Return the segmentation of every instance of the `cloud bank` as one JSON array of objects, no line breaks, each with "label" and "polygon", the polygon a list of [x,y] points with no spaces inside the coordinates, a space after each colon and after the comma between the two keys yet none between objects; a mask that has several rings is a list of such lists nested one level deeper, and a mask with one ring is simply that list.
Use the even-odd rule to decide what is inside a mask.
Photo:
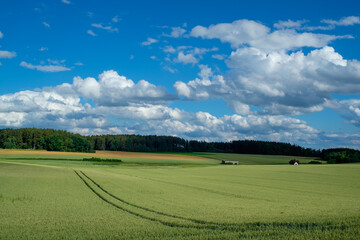
[{"label": "cloud bank", "polygon": [[[315,138],[319,131],[310,127],[303,121],[289,117],[264,115],[260,116],[253,115],[243,116],[237,114],[220,117],[216,117],[206,112],[199,112],[193,113],[166,106],[168,102],[174,100],[173,96],[161,87],[151,84],[144,80],[135,83],[114,71],[110,70],[99,75],[99,79],[75,77],[72,84],[65,83],[54,87],[49,87],[34,91],[24,91],[0,96],[0,115],[8,114],[0,122],[0,127],[50,127],[67,129],[85,134],[104,133],[132,133],[170,135],[214,141],[219,140],[230,140],[242,138],[251,139],[257,138],[281,141],[292,141]],[[121,122],[132,122],[121,129],[110,121],[109,115]],[[205,67],[201,74],[204,79],[211,74]],[[92,104],[86,103],[85,99],[90,99]]]}]

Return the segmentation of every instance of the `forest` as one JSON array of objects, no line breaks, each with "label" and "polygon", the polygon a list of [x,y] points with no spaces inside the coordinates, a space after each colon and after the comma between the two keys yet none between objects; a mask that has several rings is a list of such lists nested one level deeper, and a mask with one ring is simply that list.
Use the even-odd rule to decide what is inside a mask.
[{"label": "forest", "polygon": [[47,129],[27,128],[19,129],[0,129],[0,148],[7,149],[42,149],[50,151],[83,152],[93,152],[97,150],[123,151],[136,152],[208,152],[231,153],[253,154],[276,155],[284,155],[314,157],[318,157],[331,163],[360,162],[360,152],[357,150],[341,148],[342,149],[333,149],[317,150],[303,147],[288,143],[247,140],[239,140],[228,142],[209,142],[193,140],[186,140],[178,137],[149,135],[145,136],[137,135],[106,135],[84,136],[72,133],[62,130]]},{"label": "forest", "polygon": [[46,129],[26,128],[20,129],[0,129],[0,148],[9,149],[35,149],[52,151],[75,152],[94,152],[94,149],[90,141],[84,137],[78,134],[74,134],[63,130]]}]

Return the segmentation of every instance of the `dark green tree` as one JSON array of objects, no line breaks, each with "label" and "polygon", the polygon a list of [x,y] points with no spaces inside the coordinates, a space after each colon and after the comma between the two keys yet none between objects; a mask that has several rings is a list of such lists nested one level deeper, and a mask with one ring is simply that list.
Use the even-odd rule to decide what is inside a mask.
[{"label": "dark green tree", "polygon": [[51,135],[46,138],[46,150],[51,151],[63,151],[65,150],[64,146],[65,148],[63,137],[60,135]]}]

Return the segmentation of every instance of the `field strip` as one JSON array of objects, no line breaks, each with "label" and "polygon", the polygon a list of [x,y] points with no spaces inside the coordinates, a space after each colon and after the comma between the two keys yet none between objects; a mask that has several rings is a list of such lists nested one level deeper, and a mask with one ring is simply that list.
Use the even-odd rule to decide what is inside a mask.
[{"label": "field strip", "polygon": [[11,164],[24,165],[33,166],[42,167],[55,168],[59,169],[57,168],[62,168],[64,167],[58,166],[44,165],[40,164],[30,163],[16,162],[12,162],[4,161],[1,159],[0,158],[0,163],[6,163]]},{"label": "field strip", "polygon": [[[176,154],[159,154],[155,153],[135,152],[110,151],[100,150],[102,151],[96,151],[96,153],[71,152],[61,152],[41,150],[24,150],[4,149],[0,149],[0,155],[34,155],[63,156],[91,157],[117,158],[134,158],[149,159],[172,160],[176,160],[199,161],[208,161],[212,159],[197,156],[193,156]],[[214,159],[214,161],[220,161]]]},{"label": "field strip", "polygon": [[184,220],[190,221],[199,224],[220,224],[218,223],[212,222],[195,219],[169,214],[154,210],[144,207],[131,203],[119,198],[108,191],[106,190],[92,179],[87,175],[84,172],[80,171],[82,174],[92,182],[100,189],[105,193],[115,199],[130,206],[134,207],[150,212],[165,216],[179,219]]},{"label": "field strip", "polygon": [[261,201],[271,202],[271,200],[270,199],[266,199],[253,197],[249,197],[237,194],[228,193],[226,192],[218,191],[211,189],[199,187],[183,184],[165,181],[157,179],[145,177],[142,177],[134,175],[122,174],[129,176],[143,179],[153,181],[171,185],[173,185],[188,188],[196,189],[197,190],[211,193],[224,196],[228,196],[236,198]]}]

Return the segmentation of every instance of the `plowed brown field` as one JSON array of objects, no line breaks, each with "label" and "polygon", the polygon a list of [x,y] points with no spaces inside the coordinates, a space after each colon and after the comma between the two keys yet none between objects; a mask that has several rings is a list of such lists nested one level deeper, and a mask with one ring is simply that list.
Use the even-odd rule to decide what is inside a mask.
[{"label": "plowed brown field", "polygon": [[171,154],[167,154],[145,153],[132,152],[110,151],[96,151],[96,153],[86,153],[64,152],[54,152],[42,150],[23,150],[5,149],[0,151],[0,155],[55,155],[78,156],[102,157],[109,158],[135,158],[154,159],[158,159],[181,160],[210,160],[207,158],[203,158],[203,157],[183,155]]}]

